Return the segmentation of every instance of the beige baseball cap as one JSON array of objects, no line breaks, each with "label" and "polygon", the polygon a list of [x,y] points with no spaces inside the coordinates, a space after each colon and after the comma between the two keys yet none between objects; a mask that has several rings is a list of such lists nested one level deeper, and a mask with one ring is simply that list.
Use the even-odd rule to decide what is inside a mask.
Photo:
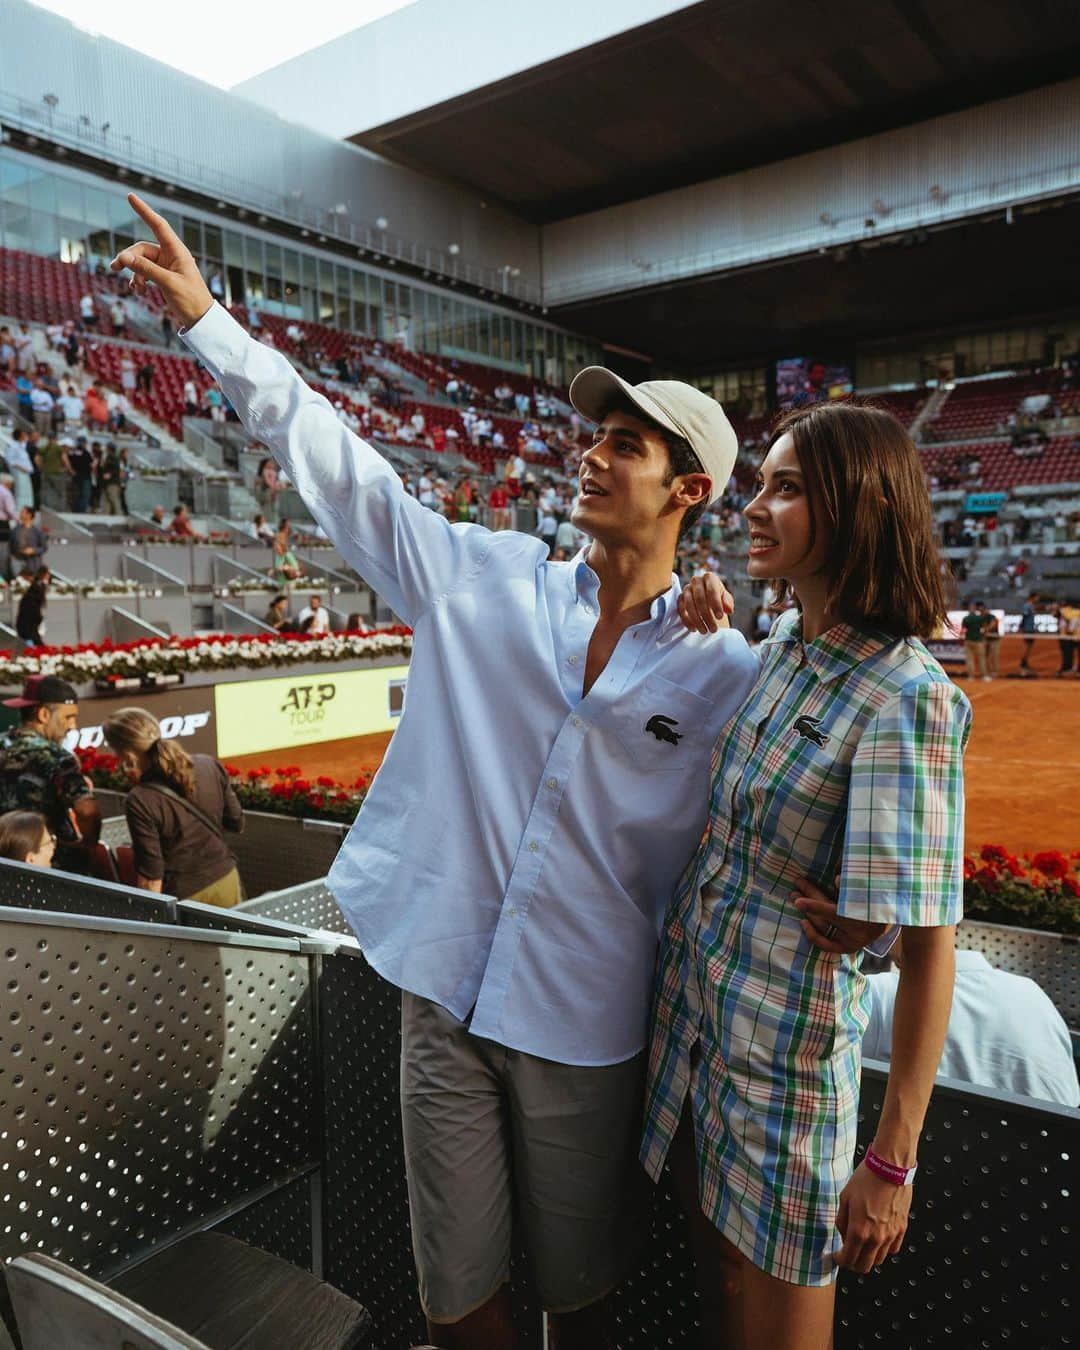
[{"label": "beige baseball cap", "polygon": [[599,423],[617,402],[625,400],[640,410],[643,416],[688,442],[712,481],[712,501],[717,500],[723,494],[734,468],[738,447],[738,439],[721,405],[702,391],[680,381],[654,380],[632,385],[607,368],[592,365],[580,371],[571,383],[569,394],[572,405],[589,420]]}]

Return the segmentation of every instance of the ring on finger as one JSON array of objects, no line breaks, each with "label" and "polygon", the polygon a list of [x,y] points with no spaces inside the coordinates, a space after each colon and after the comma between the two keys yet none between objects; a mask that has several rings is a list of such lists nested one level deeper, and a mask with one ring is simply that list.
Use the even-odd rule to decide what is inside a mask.
[{"label": "ring on finger", "polygon": [[824,936],[831,941],[835,939],[839,931],[835,923],[829,923],[824,930]]}]

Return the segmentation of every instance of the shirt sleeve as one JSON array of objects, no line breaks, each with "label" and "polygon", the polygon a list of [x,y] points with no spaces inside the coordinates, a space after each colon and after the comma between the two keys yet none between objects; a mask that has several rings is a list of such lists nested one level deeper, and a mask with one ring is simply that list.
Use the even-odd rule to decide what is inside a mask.
[{"label": "shirt sleeve", "polygon": [[838,910],[841,915],[866,921],[909,926],[942,926],[957,923],[962,916],[964,816],[962,757],[970,729],[970,704],[952,682],[927,682],[903,690],[882,707],[862,735],[852,761]]},{"label": "shirt sleeve", "polygon": [[251,436],[267,445],[339,552],[405,622],[412,624],[440,597],[481,567],[490,546],[491,534],[479,525],[454,525],[419,504],[405,492],[395,470],[380,454],[341,423],[329,401],[308,387],[285,357],[247,335],[225,309],[216,303],[182,338],[214,375]]},{"label": "shirt sleeve", "polygon": [[161,844],[159,824],[138,794],[133,791],[128,794],[125,804],[125,813],[133,848],[136,873],[149,880],[163,880],[165,872],[165,864]]}]

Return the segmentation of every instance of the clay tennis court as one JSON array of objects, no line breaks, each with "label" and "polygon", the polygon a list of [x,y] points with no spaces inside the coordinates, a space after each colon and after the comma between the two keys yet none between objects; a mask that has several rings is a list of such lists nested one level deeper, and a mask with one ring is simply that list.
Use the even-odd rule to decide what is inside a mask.
[{"label": "clay tennis court", "polygon": [[[1001,679],[987,683],[958,680],[973,703],[974,722],[965,762],[967,797],[967,848],[972,852],[988,842],[1001,843],[1015,853],[1080,847],[1080,773],[1075,756],[1076,731],[1080,723],[1080,679],[1053,679],[1060,657],[1055,639],[1038,640],[1030,662],[1041,678],[1032,681],[1007,677],[1019,667],[1021,639],[1008,636],[1001,641]],[[308,778],[323,774],[348,783],[378,767],[389,740],[389,733],[231,759],[238,767],[297,765]]]}]

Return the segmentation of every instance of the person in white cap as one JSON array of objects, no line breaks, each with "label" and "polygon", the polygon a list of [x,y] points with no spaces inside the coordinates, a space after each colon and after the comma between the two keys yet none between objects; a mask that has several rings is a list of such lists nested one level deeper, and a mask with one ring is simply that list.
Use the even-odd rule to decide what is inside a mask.
[{"label": "person in white cap", "polygon": [[450,523],[407,494],[391,464],[339,422],[330,403],[307,387],[285,358],[254,342],[210,295],[190,254],[165,220],[133,195],[129,200],[158,239],[125,249],[112,264],[160,287],[189,347],[215,376],[249,432],[269,447],[341,554],[415,631],[406,710],[375,782],[331,872],[329,885],[375,970],[402,990],[402,1112],[414,1249],[430,1342],[450,1350],[503,1350],[514,1343],[507,1283],[514,1212],[558,1350],[614,1345],[607,1296],[628,1268],[643,1177],[637,1166],[651,981],[664,908],[706,822],[712,745],[757,678],[757,661],[737,631],[691,632],[680,621],[672,565],[680,530],[724,490],[736,456],[737,439],[719,403],[677,380],[631,385],[603,367],[581,371],[570,389],[573,406],[598,425],[582,464],[574,524],[592,540],[567,563],[551,563],[539,538]]}]

